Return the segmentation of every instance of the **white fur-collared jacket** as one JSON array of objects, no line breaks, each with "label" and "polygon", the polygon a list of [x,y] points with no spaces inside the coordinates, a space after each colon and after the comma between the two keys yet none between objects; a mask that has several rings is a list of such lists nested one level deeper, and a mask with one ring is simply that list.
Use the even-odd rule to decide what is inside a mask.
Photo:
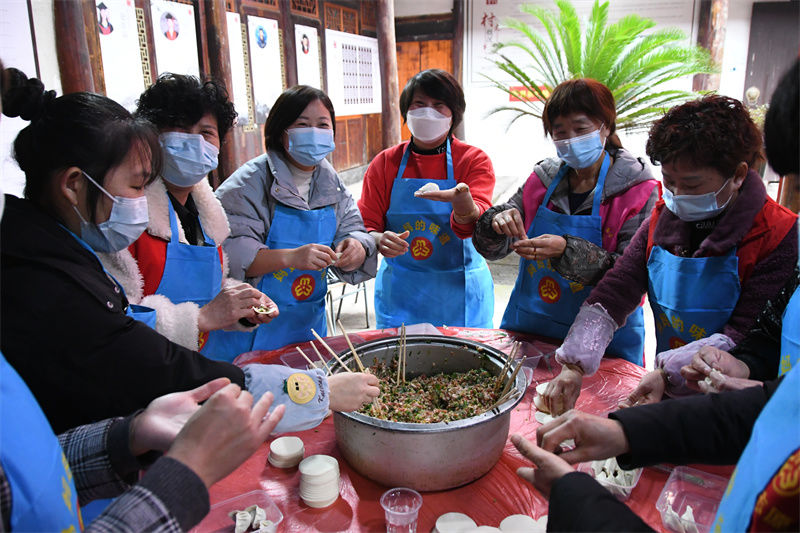
[{"label": "white fur-collared jacket", "polygon": [[[104,266],[124,288],[129,303],[142,305],[155,309],[157,313],[156,330],[174,342],[193,350],[198,350],[199,342],[198,318],[200,308],[197,304],[190,302],[175,304],[165,297],[154,293],[160,282],[160,273],[157,280],[151,273],[151,279],[145,279],[145,272],[162,272],[166,258],[166,244],[172,237],[169,218],[169,200],[166,187],[162,179],[158,178],[146,188],[149,217],[148,227],[139,239],[130,247],[119,252],[97,254]],[[193,187],[191,194],[198,211],[200,222],[205,232],[217,245],[222,257],[223,281],[222,286],[239,282],[227,277],[228,269],[227,257],[220,246],[230,233],[228,220],[220,202],[215,196],[207,180],[203,179]],[[182,225],[178,219],[179,241],[188,244]],[[161,268],[141,268],[145,261],[152,263]],[[164,250],[156,254],[152,250]]]}]

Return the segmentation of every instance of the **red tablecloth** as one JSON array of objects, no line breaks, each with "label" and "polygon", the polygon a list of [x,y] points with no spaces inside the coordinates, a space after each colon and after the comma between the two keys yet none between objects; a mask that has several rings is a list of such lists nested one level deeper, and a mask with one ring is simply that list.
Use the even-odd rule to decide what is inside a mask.
[{"label": "red tablecloth", "polygon": [[[317,428],[296,434],[305,442],[306,456],[317,454],[331,455],[339,460],[342,484],[341,496],[335,504],[325,509],[313,509],[303,503],[298,495],[299,473],[296,468],[285,470],[267,464],[268,445],[264,446],[232,474],[212,487],[210,494],[212,504],[255,490],[265,490],[285,515],[278,531],[290,532],[313,531],[385,531],[384,515],[378,499],[389,488],[366,479],[349,467],[337,448],[332,420],[330,416]],[[423,493],[423,505],[419,513],[418,532],[431,532],[439,515],[448,512],[462,512],[472,517],[478,525],[498,526],[501,520],[511,514],[526,514],[536,518],[547,513],[547,502],[528,484],[515,475],[516,468],[528,465],[509,441],[497,465],[483,477],[463,487],[440,492]],[[591,413],[604,414],[616,409],[617,403],[627,395],[646,370],[621,359],[604,359],[596,375],[584,379],[582,392],[575,408]],[[627,504],[653,528],[662,529],[661,518],[654,505],[669,474],[664,471],[647,467]],[[511,417],[511,433],[521,433],[534,440],[536,429],[541,425],[534,419],[535,409],[532,403],[535,384],[551,380],[561,370],[555,362],[552,370],[545,356],[533,372],[533,382]],[[512,340],[506,332],[499,330],[479,330],[464,328],[439,328],[444,335],[466,338],[494,346],[507,352]],[[236,360],[237,365],[252,362],[279,363],[295,350],[293,345],[278,350],[245,354]],[[550,354],[556,347],[544,340],[515,335],[518,340],[523,340],[522,354],[530,356],[543,352]],[[364,341],[396,334],[394,330],[378,330],[354,334]],[[345,345],[340,339],[333,339],[334,348]]]}]

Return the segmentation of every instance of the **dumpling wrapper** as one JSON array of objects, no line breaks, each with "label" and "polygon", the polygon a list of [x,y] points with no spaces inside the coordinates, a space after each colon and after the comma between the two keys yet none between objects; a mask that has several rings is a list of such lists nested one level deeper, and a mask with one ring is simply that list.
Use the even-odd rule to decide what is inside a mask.
[{"label": "dumpling wrapper", "polygon": [[421,196],[421,195],[429,192],[440,191],[439,187],[436,183],[428,182],[417,190],[414,194],[415,197]]},{"label": "dumpling wrapper", "polygon": [[243,533],[248,532],[252,523],[252,516],[250,512],[245,510],[243,511],[237,511],[235,515],[235,533]]},{"label": "dumpling wrapper", "polygon": [[545,413],[541,411],[537,411],[534,416],[535,419],[543,425],[548,423],[556,418],[550,414],[549,413]]},{"label": "dumpling wrapper", "polygon": [[538,521],[527,515],[519,514],[511,515],[502,520],[498,528],[505,533],[513,533],[534,531],[538,525]]},{"label": "dumpling wrapper", "polygon": [[534,405],[537,411],[540,412],[544,413],[549,414],[549,411],[543,400],[541,396],[537,394],[534,398]]},{"label": "dumpling wrapper", "polygon": [[436,531],[439,533],[458,533],[476,528],[477,526],[476,522],[466,514],[454,512],[446,513],[438,517],[435,524]]}]

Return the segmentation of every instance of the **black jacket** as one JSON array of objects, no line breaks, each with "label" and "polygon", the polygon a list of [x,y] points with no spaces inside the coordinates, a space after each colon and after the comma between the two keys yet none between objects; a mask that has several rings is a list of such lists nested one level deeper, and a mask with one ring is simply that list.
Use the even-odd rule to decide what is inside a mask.
[{"label": "black jacket", "polygon": [[[718,394],[694,396],[620,410],[608,415],[621,423],[630,445],[630,453],[619,456],[617,460],[623,468],[634,468],[665,462],[680,464],[696,463],[707,464],[736,464],[750,438],[755,421],[781,381],[770,381],[763,386]],[[565,475],[552,485],[549,504],[548,531],[652,531],[650,527],[614,496],[603,488],[588,475],[576,472]]]},{"label": "black jacket", "polygon": [[758,317],[754,326],[743,340],[729,352],[745,363],[750,370],[749,379],[761,381],[774,380],[778,374],[781,354],[780,349],[783,315],[789,301],[800,284],[800,271],[796,268],[794,274],[776,296],[769,300]]},{"label": "black jacket", "polygon": [[56,433],[83,424],[130,413],[166,393],[191,389],[217,377],[228,377],[235,383],[244,386],[244,372],[230,363],[214,361],[170,341],[144,324],[125,315],[127,300],[93,254],[88,251],[55,220],[28,201],[7,195],[0,233],[0,349],[31,389]]}]

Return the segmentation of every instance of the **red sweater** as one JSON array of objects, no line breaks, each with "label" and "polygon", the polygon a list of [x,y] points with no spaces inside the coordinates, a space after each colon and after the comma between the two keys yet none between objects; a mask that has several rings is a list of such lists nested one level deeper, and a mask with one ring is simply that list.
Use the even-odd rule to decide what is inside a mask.
[{"label": "red sweater", "polygon": [[[385,150],[376,156],[370,164],[365,174],[361,198],[358,203],[367,231],[376,231],[381,232],[385,230],[385,216],[390,204],[392,187],[405,149],[408,144],[407,141]],[[486,211],[491,205],[495,179],[493,168],[489,157],[481,150],[452,137],[451,148],[456,182],[469,185],[472,196],[479,209],[479,215]],[[420,179],[446,179],[446,154],[421,155],[411,151],[403,178]],[[455,234],[462,239],[472,236],[474,224],[456,224],[451,213],[450,224]]]}]

